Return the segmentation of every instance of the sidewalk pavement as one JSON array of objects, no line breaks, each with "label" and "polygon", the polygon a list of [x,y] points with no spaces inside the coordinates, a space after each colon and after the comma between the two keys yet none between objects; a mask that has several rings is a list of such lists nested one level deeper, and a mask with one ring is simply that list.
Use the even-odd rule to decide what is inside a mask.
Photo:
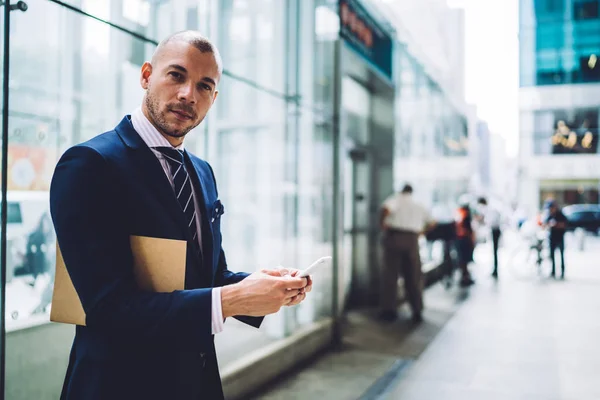
[{"label": "sidewalk pavement", "polygon": [[410,313],[406,305],[401,310],[401,319],[393,323],[382,323],[376,317],[378,311],[373,309],[349,312],[343,325],[344,338],[342,348],[326,353],[310,364],[286,376],[252,398],[269,400],[282,399],[303,399],[318,398],[330,400],[356,399],[366,394],[366,398],[371,398],[369,393],[377,393],[384,387],[384,383],[400,373],[410,365],[411,361],[419,356],[436,336],[461,303],[462,295],[454,290],[447,291],[441,284],[436,284],[425,292],[425,300],[424,323],[415,326],[410,320]]},{"label": "sidewalk pavement", "polygon": [[326,354],[300,371],[283,378],[264,392],[257,395],[256,399],[294,399],[317,397],[335,399],[472,400],[585,400],[600,399],[600,385],[597,380],[597,373],[600,369],[600,321],[595,317],[600,303],[600,238],[587,238],[585,252],[578,251],[575,246],[567,247],[566,258],[567,265],[566,280],[554,280],[538,274],[522,275],[519,267],[502,265],[502,256],[507,254],[510,248],[501,251],[500,279],[496,281],[489,276],[491,269],[491,250],[488,244],[480,246],[475,255],[476,265],[471,266],[477,283],[467,290],[454,287],[447,291],[438,283],[425,292],[426,311],[424,324],[417,326],[411,325],[408,319],[387,325],[376,322],[374,310],[350,313],[345,328],[343,349]]},{"label": "sidewalk pavement", "polygon": [[523,275],[515,277],[509,265],[500,270],[500,280],[496,282],[487,276],[489,272],[480,265],[476,268],[477,284],[470,290],[469,298],[428,348],[385,398],[409,400],[423,399],[468,400],[473,399],[500,400],[585,400],[600,399],[600,386],[597,375],[600,368],[600,320],[596,317],[600,306],[600,239],[587,237],[585,252],[578,251],[574,245],[566,249],[566,279],[562,281],[532,274],[528,280],[522,279]]}]

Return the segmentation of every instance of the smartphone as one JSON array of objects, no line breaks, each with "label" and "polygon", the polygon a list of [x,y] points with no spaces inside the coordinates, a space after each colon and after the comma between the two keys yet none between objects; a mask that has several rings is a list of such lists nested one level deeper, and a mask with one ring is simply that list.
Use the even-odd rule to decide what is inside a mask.
[{"label": "smartphone", "polygon": [[319,266],[324,264],[332,260],[332,256],[324,256],[326,257],[322,257],[317,260],[306,269],[300,272],[301,273],[296,276],[301,277],[306,277],[312,274]]}]

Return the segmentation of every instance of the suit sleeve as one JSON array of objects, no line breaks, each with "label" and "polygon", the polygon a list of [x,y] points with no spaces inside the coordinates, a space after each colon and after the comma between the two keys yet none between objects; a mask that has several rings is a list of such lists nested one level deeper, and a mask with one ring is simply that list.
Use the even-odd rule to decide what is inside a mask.
[{"label": "suit sleeve", "polygon": [[[246,278],[250,274],[246,273],[235,273],[227,269],[227,266],[224,252],[221,247],[218,270],[216,279],[215,286],[223,286],[236,283],[241,281]],[[242,322],[254,327],[259,328],[263,321],[264,317],[236,316],[234,317]]]},{"label": "suit sleeve", "polygon": [[[236,273],[228,270],[225,254],[222,245],[219,245],[220,249],[217,272],[215,278],[215,286],[219,287],[237,283],[246,278],[249,274],[244,272]],[[259,328],[263,321],[264,317],[235,316],[236,319],[249,325],[254,327]],[[207,163],[213,178],[216,191],[216,179],[211,166]],[[221,235],[219,231],[219,239]]]},{"label": "suit sleeve", "polygon": [[81,145],[70,149],[61,157],[53,176],[50,193],[50,207],[59,245],[68,271],[86,314],[86,327],[121,342],[132,343],[160,341],[188,348],[196,344],[198,349],[210,349],[211,339],[211,289],[182,290],[169,293],[153,293],[140,291],[134,281],[133,262],[129,241],[127,206],[119,201],[123,196],[111,173],[110,166],[97,151],[89,147]]}]

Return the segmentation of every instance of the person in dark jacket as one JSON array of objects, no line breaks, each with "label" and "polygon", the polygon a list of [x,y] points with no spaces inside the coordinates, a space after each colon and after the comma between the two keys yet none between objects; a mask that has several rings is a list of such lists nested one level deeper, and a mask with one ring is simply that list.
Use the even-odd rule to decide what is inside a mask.
[{"label": "person in dark jacket", "polygon": [[[75,400],[109,400],[222,399],[223,395],[213,336],[222,332],[224,319],[235,317],[255,327],[260,326],[263,316],[277,312],[281,307],[299,304],[311,288],[311,279],[297,277],[299,270],[289,270],[286,277],[278,270],[261,270],[250,275],[229,270],[222,245],[221,222],[224,214],[211,165],[183,148],[185,136],[203,120],[215,100],[222,71],[221,59],[215,46],[197,32],[187,31],[172,35],[159,44],[151,60],[141,67],[140,82],[145,94],[140,108],[123,118],[116,128],[67,150],[56,167],[50,190],[50,207],[60,249],[68,272],[86,315],[85,326],[77,326],[61,398]],[[136,285],[130,235],[186,241],[185,289],[166,293],[143,291]]]},{"label": "person in dark jacket", "polygon": [[550,277],[555,278],[556,274],[556,267],[555,256],[556,250],[559,250],[561,262],[561,279],[564,279],[565,275],[565,267],[564,254],[565,246],[564,239],[568,220],[554,200],[547,201],[548,213],[543,224],[550,229],[549,241],[550,243],[550,252],[552,263],[552,269]]}]

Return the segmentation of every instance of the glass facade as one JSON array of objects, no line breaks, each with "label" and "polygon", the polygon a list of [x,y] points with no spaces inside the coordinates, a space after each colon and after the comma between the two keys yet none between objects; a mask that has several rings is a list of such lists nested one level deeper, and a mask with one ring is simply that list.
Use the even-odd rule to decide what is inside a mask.
[{"label": "glass facade", "polygon": [[[464,114],[455,108],[448,97],[426,72],[424,67],[406,49],[400,48],[397,53],[399,69],[396,98],[396,132],[395,155],[399,165],[408,160],[413,165],[434,163],[441,159],[458,161],[467,157],[469,153],[469,140],[467,120]],[[450,179],[439,176],[441,171],[437,171],[429,179],[419,179],[420,190],[414,192],[418,197],[433,210],[435,217],[446,219],[452,217],[454,208],[460,197],[469,191],[469,177],[455,176]],[[395,169],[396,184],[400,185],[412,177],[404,171]]]},{"label": "glass facade", "polygon": [[[428,75],[423,65],[404,48],[400,46],[396,54],[398,66],[397,89],[395,102],[396,128],[395,157],[396,161],[395,172],[395,187],[398,188],[408,181],[415,187],[414,196],[431,210],[433,218],[439,221],[447,221],[454,218],[454,212],[458,205],[461,197],[470,190],[470,177],[461,175],[448,178],[445,171],[433,170],[429,177],[415,176],[406,170],[407,164],[417,172],[420,166],[427,167],[443,159],[451,162],[459,162],[466,159],[469,153],[469,138],[466,116],[454,107],[448,96]],[[434,264],[440,262],[443,256],[442,242],[430,243],[421,238],[421,257],[424,263]]]},{"label": "glass facade", "polygon": [[[569,87],[563,85],[600,83],[600,27],[599,0],[520,0],[520,70],[521,87],[559,85],[554,87]],[[555,92],[555,106],[531,111],[533,115],[533,126],[520,134],[524,137],[532,140],[532,154],[537,155],[560,154],[598,154],[598,145],[599,103],[598,98],[579,98],[575,101],[568,91]]]},{"label": "glass facade", "polygon": [[520,76],[521,96],[519,157],[521,174],[518,192],[519,201],[530,213],[540,209],[547,198],[552,197],[562,205],[598,202],[598,174],[594,164],[597,160],[600,117],[600,98],[597,94],[600,87],[600,12],[598,0],[520,0]]},{"label": "glass facade", "polygon": [[[332,234],[331,104],[327,77],[332,75],[333,53],[325,51],[329,39],[318,36],[321,20],[314,18],[321,4],[312,1],[248,0],[205,1],[73,0],[68,4],[125,29],[119,29],[50,1],[43,0],[30,4],[28,12],[12,14],[8,173],[8,204],[6,306],[7,347],[12,352],[26,353],[9,334],[25,327],[48,322],[53,283],[56,241],[48,211],[48,190],[54,166],[66,148],[113,128],[121,118],[138,107],[143,93],[138,81],[141,64],[151,56],[156,42],[173,31],[197,28],[215,41],[221,52],[225,67],[218,100],[204,123],[188,135],[185,147],[213,164],[222,201],[226,210],[222,226],[224,246],[231,270],[248,272],[278,265],[303,268],[322,255],[332,253]],[[216,338],[221,366],[260,345],[284,336],[331,313],[331,272],[324,271],[306,302],[267,318],[260,331],[229,321],[224,335]],[[19,365],[7,363],[7,394],[14,393],[10,378],[19,375]],[[222,346],[230,337],[245,337],[244,346]]]},{"label": "glass facade", "polygon": [[397,119],[397,129],[396,154],[399,158],[408,157],[429,160],[441,157],[465,157],[468,153],[468,131],[466,117],[453,106],[447,96],[429,76],[422,65],[409,53],[403,49],[397,52],[400,66],[399,91],[396,97]]},{"label": "glass facade", "polygon": [[[11,13],[10,105],[9,110],[7,266],[5,320],[7,335],[6,392],[7,398],[56,398],[64,377],[71,331],[62,330],[60,336],[66,352],[53,368],[55,388],[45,388],[44,396],[17,387],[24,365],[35,364],[39,353],[27,347],[19,333],[25,328],[48,323],[54,277],[56,240],[49,215],[48,190],[56,162],[66,149],[110,129],[139,105],[143,92],[139,84],[140,65],[150,58],[157,42],[175,30],[198,29],[216,42],[226,67],[219,86],[219,98],[203,123],[187,135],[186,148],[210,162],[215,171],[220,197],[226,210],[221,227],[229,267],[235,271],[249,271],[279,265],[303,268],[322,255],[332,254],[336,233],[340,263],[338,281],[340,304],[348,294],[359,264],[368,270],[372,213],[379,205],[355,199],[371,190],[384,197],[387,187],[371,185],[377,173],[360,160],[347,159],[346,149],[358,145],[358,150],[382,139],[381,131],[395,133],[394,158],[433,161],[439,157],[464,158],[468,153],[467,121],[415,59],[399,45],[394,58],[395,88],[388,86],[391,99],[381,97],[373,87],[355,77],[345,76],[342,85],[349,95],[340,103],[342,131],[339,204],[334,204],[334,84],[336,77],[335,53],[339,24],[335,2],[322,0],[69,0],[63,3],[50,0],[32,1],[26,13]],[[225,331],[215,337],[221,368],[245,354],[333,314],[333,267],[321,271],[309,298],[298,307],[288,308],[267,318],[259,331],[228,320]],[[424,182],[420,198],[430,206],[453,203],[469,188],[467,180],[439,178]],[[441,248],[423,243],[422,254],[425,262],[441,259]],[[39,350],[51,348],[59,334],[54,331]],[[394,174],[395,187],[405,181],[403,174]],[[363,236],[345,237],[359,226]],[[340,220],[334,228],[334,214],[338,207]],[[381,173],[392,181],[392,168]]]},{"label": "glass facade", "polygon": [[600,64],[597,59],[600,55],[600,0],[520,0],[520,86],[525,87],[530,86],[600,82]]}]

